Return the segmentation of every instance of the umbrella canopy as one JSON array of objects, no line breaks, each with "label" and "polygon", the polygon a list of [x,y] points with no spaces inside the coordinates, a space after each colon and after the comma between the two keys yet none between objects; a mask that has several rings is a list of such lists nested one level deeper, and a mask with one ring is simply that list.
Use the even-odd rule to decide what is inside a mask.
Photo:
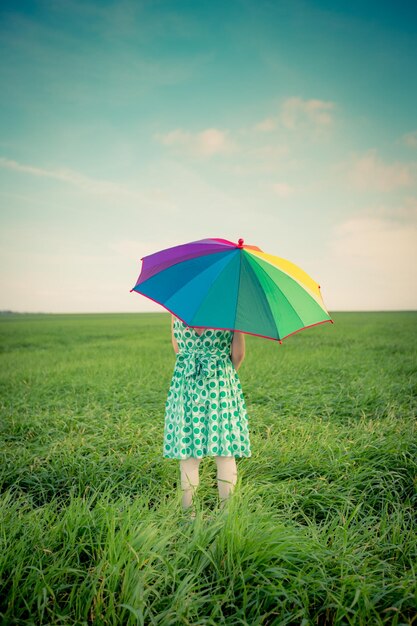
[{"label": "umbrella canopy", "polygon": [[265,253],[257,246],[244,244],[244,239],[239,239],[238,243],[219,238],[207,238],[168,248],[143,257],[141,272],[134,287],[129,291],[135,291],[160,304],[180,319],[188,326],[199,328],[213,328],[238,331],[279,341],[300,330],[326,322],[333,322],[324,306],[319,286],[309,275],[296,265],[285,259]]}]

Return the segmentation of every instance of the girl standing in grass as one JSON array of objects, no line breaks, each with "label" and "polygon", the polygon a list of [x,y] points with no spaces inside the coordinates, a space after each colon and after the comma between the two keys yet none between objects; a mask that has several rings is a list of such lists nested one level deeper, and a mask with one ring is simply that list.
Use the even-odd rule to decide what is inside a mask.
[{"label": "girl standing in grass", "polygon": [[[217,477],[220,507],[223,508],[237,481],[236,457],[251,457],[251,452],[246,405],[237,371],[245,356],[244,334],[237,331],[204,328],[199,332],[172,314],[171,322],[172,344],[177,357],[165,407],[165,417],[163,457],[180,459],[180,467],[183,510],[192,508],[194,494],[199,484],[199,465],[203,457],[214,457],[217,467]],[[195,509],[190,515],[195,518]]]}]

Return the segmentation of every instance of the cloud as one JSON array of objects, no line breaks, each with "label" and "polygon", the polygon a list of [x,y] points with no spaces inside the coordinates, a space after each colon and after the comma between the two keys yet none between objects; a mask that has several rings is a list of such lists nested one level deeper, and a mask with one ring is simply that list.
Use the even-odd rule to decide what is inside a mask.
[{"label": "cloud", "polygon": [[389,206],[379,205],[373,208],[372,215],[381,218],[395,220],[403,224],[417,224],[417,198],[412,196],[405,197],[402,204],[397,204],[394,206]]},{"label": "cloud", "polygon": [[140,192],[126,187],[116,182],[92,178],[74,170],[65,168],[53,169],[41,168],[37,166],[20,163],[0,156],[0,167],[6,169],[27,174],[38,177],[52,179],[67,183],[93,194],[102,195],[113,195],[127,197],[148,203],[162,205],[172,208],[172,204],[168,200],[164,199],[164,194],[159,190],[155,189],[148,192]]},{"label": "cloud", "polygon": [[269,132],[273,130],[277,127],[277,122],[278,124],[277,118],[269,117],[263,120],[255,125],[254,129],[263,132]]},{"label": "cloud", "polygon": [[236,148],[235,143],[231,140],[227,131],[222,131],[215,128],[209,128],[197,133],[194,133],[180,129],[176,129],[164,134],[156,134],[154,138],[164,145],[171,147],[194,156],[205,157],[210,157],[217,154],[226,154],[232,152]]},{"label": "cloud", "polygon": [[372,190],[384,192],[388,192],[400,187],[408,186],[412,185],[414,181],[413,168],[412,164],[409,164],[397,162],[393,163],[384,163],[378,156],[375,149],[369,151],[354,161],[348,174],[350,182],[357,188],[361,190]]},{"label": "cloud", "polygon": [[285,128],[290,129],[296,129],[305,124],[312,125],[316,127],[325,127],[330,126],[333,120],[331,113],[335,106],[333,102],[314,99],[304,100],[297,97],[290,97],[283,103],[281,111],[281,121]]},{"label": "cloud", "polygon": [[294,191],[293,187],[284,182],[280,182],[272,185],[272,188],[275,193],[281,197],[287,197],[291,195]]},{"label": "cloud", "polygon": [[415,287],[417,280],[417,221],[415,213],[410,221],[405,222],[389,217],[379,217],[375,215],[357,215],[339,224],[335,228],[326,253],[329,278],[327,282],[326,292],[333,308],[346,308],[346,302],[356,303],[355,310],[374,310],[417,309],[417,291]]},{"label": "cloud", "polygon": [[397,209],[396,213],[400,218],[403,217],[410,220],[414,220],[417,225],[417,197],[409,197],[405,199],[405,206],[401,207]]},{"label": "cloud", "polygon": [[54,170],[42,168],[36,166],[23,164],[16,162],[16,161],[1,157],[0,160],[0,167],[12,170],[14,171],[27,173],[39,177],[44,177],[67,182],[82,187],[105,192],[114,185],[105,181],[97,180],[89,178],[71,169],[62,169]]},{"label": "cloud", "polygon": [[336,227],[334,238],[330,245],[338,259],[349,259],[349,265],[372,268],[391,274],[401,269],[408,275],[411,271],[415,274],[417,266],[417,223],[403,224],[393,219],[370,216],[358,216],[343,222]]},{"label": "cloud", "polygon": [[413,131],[405,134],[401,138],[403,143],[407,146],[413,148],[417,148],[417,131]]},{"label": "cloud", "polygon": [[298,97],[290,97],[283,102],[277,115],[267,117],[253,126],[254,130],[263,133],[272,132],[280,127],[291,131],[313,129],[311,130],[322,131],[331,126],[333,122],[333,117],[332,113],[335,107],[335,103],[317,99],[302,99]]}]

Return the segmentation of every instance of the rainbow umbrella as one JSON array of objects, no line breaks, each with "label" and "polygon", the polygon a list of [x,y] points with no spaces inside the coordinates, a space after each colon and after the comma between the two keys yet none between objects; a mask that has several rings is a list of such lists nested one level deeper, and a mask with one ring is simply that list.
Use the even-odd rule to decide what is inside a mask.
[{"label": "rainbow umbrella", "polygon": [[299,267],[287,260],[264,252],[257,246],[244,244],[244,239],[239,239],[238,243],[219,238],[207,238],[164,249],[141,258],[142,266],[140,274],[135,285],[131,290],[143,295],[161,305],[189,326],[197,328],[212,328],[237,331],[279,341],[301,330],[326,322],[334,322],[325,308],[318,284]]}]

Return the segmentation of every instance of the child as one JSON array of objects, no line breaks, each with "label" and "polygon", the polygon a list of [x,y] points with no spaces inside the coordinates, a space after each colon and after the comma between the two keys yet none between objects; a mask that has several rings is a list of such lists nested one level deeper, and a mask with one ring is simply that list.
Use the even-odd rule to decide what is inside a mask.
[{"label": "child", "polygon": [[[177,357],[165,407],[165,417],[163,457],[180,459],[182,506],[184,510],[191,508],[194,493],[199,483],[199,465],[202,458],[209,456],[214,457],[217,465],[217,480],[221,508],[223,508],[236,483],[237,473],[235,457],[250,457],[251,453],[246,406],[239,377],[237,371],[245,356],[244,334],[236,331],[205,328],[199,332],[172,315],[171,324],[172,344]],[[190,517],[196,517],[193,509]]]}]

